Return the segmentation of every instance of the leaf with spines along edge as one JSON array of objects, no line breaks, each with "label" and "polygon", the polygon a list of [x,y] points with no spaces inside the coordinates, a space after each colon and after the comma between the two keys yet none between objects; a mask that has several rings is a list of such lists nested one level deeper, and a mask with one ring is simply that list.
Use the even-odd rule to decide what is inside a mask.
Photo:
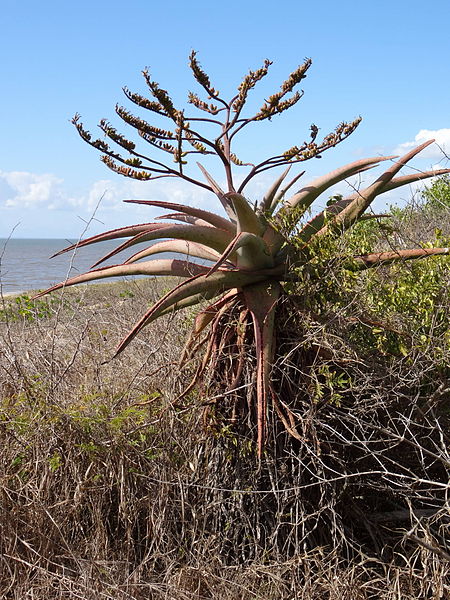
[{"label": "leaf with spines along edge", "polygon": [[280,216],[288,216],[290,211],[294,209],[300,209],[302,215],[322,193],[334,185],[350,177],[375,167],[382,161],[391,160],[396,156],[389,156],[385,157],[375,157],[359,160],[339,168],[325,175],[315,179],[286,201],[284,206],[280,211]]},{"label": "leaf with spines along edge", "polygon": [[217,183],[212,177],[201,163],[197,162],[198,166],[208,183],[211,187],[216,195],[219,199],[221,203],[232,223],[236,223],[236,215],[232,207],[231,203],[227,200],[225,192],[223,191]]},{"label": "leaf with spines along edge", "polygon": [[398,160],[371,185],[362,192],[357,193],[352,201],[333,219],[333,223],[326,226],[325,231],[329,231],[330,227],[337,227],[347,229],[352,226],[370,205],[377,195],[381,194],[389,184],[399,170],[416,155],[436,140],[432,139],[413,149]]},{"label": "leaf with spines along edge", "polygon": [[197,263],[175,259],[158,259],[150,261],[133,264],[128,264],[114,265],[92,270],[86,273],[78,275],[61,282],[34,296],[33,300],[53,291],[75,285],[112,277],[120,277],[140,275],[157,276],[164,275],[173,276],[190,277],[204,273],[205,268]]},{"label": "leaf with spines along edge", "polygon": [[261,220],[250,205],[245,197],[241,194],[234,192],[227,192],[224,196],[231,204],[237,220],[237,233],[245,232],[252,233],[256,235],[260,235],[264,232],[265,227]]},{"label": "leaf with spines along edge", "polygon": [[220,258],[220,254],[209,248],[201,244],[184,240],[176,240],[172,239],[155,243],[143,250],[133,255],[126,260],[123,264],[130,264],[152,255],[166,252],[179,253],[183,254],[187,256],[215,262]]},{"label": "leaf with spines along edge", "polygon": [[450,248],[420,248],[418,249],[408,249],[367,254],[353,257],[354,262],[360,270],[362,270],[380,265],[390,264],[394,262],[422,259],[431,256],[446,255],[450,255]]},{"label": "leaf with spines along edge", "polygon": [[267,279],[272,276],[277,278],[277,271],[274,269],[262,271],[248,272],[240,270],[230,270],[218,271],[213,273],[209,279],[204,274],[196,276],[180,284],[168,293],[150,308],[147,312],[117,347],[116,351],[116,355],[123,351],[136,335],[146,326],[158,318],[165,310],[174,306],[180,301],[194,295],[201,295],[205,299],[209,299],[220,294],[231,288],[242,288]]},{"label": "leaf with spines along edge", "polygon": [[450,169],[446,168],[433,171],[427,171],[405,175],[393,179],[383,187],[383,191],[381,193],[387,192],[402,186],[417,182],[431,177],[435,177],[443,175],[450,173]]},{"label": "leaf with spines along edge", "polygon": [[159,318],[165,315],[173,314],[185,308],[191,307],[201,303],[207,300],[211,297],[214,297],[215,294],[209,295],[209,291],[208,293],[203,293],[193,294],[185,298],[178,301],[173,305],[166,308],[158,313],[158,318]]},{"label": "leaf with spines along edge", "polygon": [[162,220],[177,221],[181,223],[196,225],[208,226],[212,227],[210,224],[203,220],[196,217],[190,216],[183,213],[171,213],[156,217],[157,221]]},{"label": "leaf with spines along edge", "polygon": [[132,237],[143,232],[165,227],[166,225],[158,223],[145,223],[131,226],[123,227],[105,232],[79,241],[59,251],[49,258],[53,258],[73,250],[99,242],[120,239],[126,237]]},{"label": "leaf with spines along edge", "polygon": [[[290,225],[290,231],[294,228],[296,224],[316,199],[325,191],[334,185],[349,177],[365,171],[372,168],[377,165],[382,161],[393,159],[392,155],[387,157],[374,157],[353,162],[315,179],[307,186],[303,188],[286,201],[284,205],[276,214],[274,218],[274,222],[275,226],[291,219],[293,221]],[[264,238],[274,254],[281,248],[286,239],[272,227],[269,227],[265,233]],[[295,219],[291,218],[295,214]]]},{"label": "leaf with spines along edge", "polygon": [[[357,192],[346,198],[341,198],[313,217],[303,228],[298,234],[298,238],[305,242],[307,242],[325,226],[327,220],[329,220],[334,216],[338,215],[355,200],[360,197],[365,197],[368,193],[370,186]],[[450,169],[441,169],[434,171],[428,171],[410,174],[393,179],[384,185],[382,189],[377,195],[380,195],[397,188],[406,185],[432,177],[450,173]],[[384,217],[389,215],[380,215]]]},{"label": "leaf with spines along edge", "polygon": [[305,173],[305,171],[302,171],[296,175],[291,181],[275,195],[271,203],[268,211],[271,216],[278,207],[282,200],[283,200],[286,193]]},{"label": "leaf with spines along edge", "polygon": [[292,167],[290,164],[274,182],[265,194],[260,204],[259,211],[265,214],[270,210],[271,205],[280,186],[282,184]]},{"label": "leaf with spines along edge", "polygon": [[183,205],[176,203],[162,201],[146,200],[140,200],[128,199],[123,202],[159,207],[171,210],[172,209],[201,219],[220,229],[224,229],[234,233],[236,232],[236,226],[225,218],[209,211],[192,207],[188,205]]},{"label": "leaf with spines along edge", "polygon": [[104,256],[92,266],[96,266],[109,259],[118,253],[140,243],[167,238],[183,239],[189,241],[200,243],[219,252],[223,252],[232,239],[230,232],[220,229],[214,228],[207,226],[174,224],[172,225],[163,225],[157,229],[142,232],[141,234],[135,236]]},{"label": "leaf with spines along edge", "polygon": [[[328,219],[332,218],[332,216],[337,214],[346,207],[351,200],[345,199],[340,199],[326,208],[326,209],[316,215],[311,219],[304,226],[296,236],[299,241],[306,243],[317,233],[321,230],[324,226]],[[364,220],[378,218],[389,218],[392,216],[388,214],[380,214],[376,215],[362,215],[360,220]]]},{"label": "leaf with spines along edge", "polygon": [[[378,163],[392,157],[378,157],[353,163],[315,180],[309,188],[305,188],[291,198],[287,203],[290,210],[300,202],[303,202],[302,209],[325,190],[336,182],[356,173],[364,171]],[[234,193],[226,195],[217,185],[204,168],[200,166],[209,182],[218,196],[223,200],[226,206],[234,205],[233,215],[237,215],[242,227],[261,233],[262,228],[261,223],[244,197]],[[150,229],[151,237],[155,237],[155,229],[164,228],[164,225],[148,223],[107,232],[68,247],[61,252],[104,240],[126,237],[139,233],[135,238],[124,244],[121,248],[128,247],[139,241],[147,241]],[[387,178],[383,176],[377,180],[378,186],[375,190],[378,194],[411,182],[445,172],[450,170],[441,170],[434,172],[417,173],[392,179],[393,175],[413,156],[431,142],[427,142],[402,159],[388,171],[391,175]],[[194,209],[173,203],[167,203],[154,201],[129,201],[133,202],[181,210],[188,214],[201,214],[210,220],[212,225],[222,225],[227,227],[230,232],[235,230],[235,225],[224,219],[207,211],[200,213],[199,209]],[[326,211],[332,214],[338,214],[352,203],[355,198],[361,194],[365,195],[365,190],[346,199],[340,200],[315,217],[323,218]],[[286,170],[272,188],[278,189],[287,174]],[[372,257],[364,262],[364,257],[358,257],[357,261],[366,265],[376,261]],[[225,259],[223,255],[212,269],[216,270]],[[241,241],[237,244],[236,239],[230,241],[229,246],[241,245]],[[445,249],[437,249],[435,253],[444,253]],[[145,250],[135,256],[144,257]],[[225,248],[226,256],[229,257],[229,248]],[[373,195],[373,185],[369,188]],[[377,260],[387,260],[385,256]],[[383,186],[378,185],[381,179]],[[410,258],[418,255],[413,253]],[[295,177],[289,186],[294,182]]]}]

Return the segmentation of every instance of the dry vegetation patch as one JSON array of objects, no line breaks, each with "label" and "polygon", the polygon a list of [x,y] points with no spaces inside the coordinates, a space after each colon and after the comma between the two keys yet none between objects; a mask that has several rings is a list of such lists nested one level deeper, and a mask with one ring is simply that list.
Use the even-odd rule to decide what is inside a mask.
[{"label": "dry vegetation patch", "polygon": [[[199,599],[295,599],[445,598],[449,591],[448,570],[448,390],[439,383],[430,396],[423,388],[424,372],[436,377],[435,367],[418,351],[395,363],[359,359],[351,342],[352,324],[341,314],[325,327],[319,318],[295,318],[295,296],[285,312],[286,332],[273,370],[282,388],[298,386],[296,412],[303,415],[300,440],[286,434],[285,428],[273,424],[274,435],[260,469],[256,470],[254,438],[233,422],[233,396],[216,411],[213,386],[176,401],[189,379],[176,371],[185,331],[193,318],[188,311],[165,317],[146,330],[127,353],[111,361],[111,348],[145,306],[161,294],[168,281],[139,281],[63,291],[57,299],[18,312],[15,299],[5,298],[2,308],[0,372],[1,389],[0,594],[5,598]],[[351,364],[354,384],[347,378],[329,378],[347,373]],[[253,360],[250,356],[246,378],[251,377]]]}]

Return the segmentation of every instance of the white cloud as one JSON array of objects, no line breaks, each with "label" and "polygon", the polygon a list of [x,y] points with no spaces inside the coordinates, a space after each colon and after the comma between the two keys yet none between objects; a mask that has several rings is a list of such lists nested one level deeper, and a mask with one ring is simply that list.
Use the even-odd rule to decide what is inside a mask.
[{"label": "white cloud", "polygon": [[51,174],[38,174],[18,171],[6,172],[0,171],[0,178],[3,183],[0,200],[5,207],[19,207],[23,208],[38,207],[54,208],[60,203],[64,195],[62,186],[63,180]]},{"label": "white cloud", "polygon": [[[75,194],[62,178],[50,173],[41,174],[23,171],[0,171],[0,207],[19,210],[28,209],[44,209],[62,211],[78,212],[84,216],[93,214],[98,206],[102,212],[121,212],[125,210],[130,214],[153,215],[160,214],[159,210],[140,205],[124,205],[122,200],[129,199],[157,200],[197,206],[214,212],[223,213],[223,209],[215,194],[203,188],[177,178],[167,178],[146,182],[137,181],[121,177],[97,180],[84,190]],[[251,201],[260,200],[280,172],[264,173],[252,180],[246,189],[246,193]],[[227,183],[218,179],[219,185],[225,187]]]},{"label": "white cloud", "polygon": [[52,210],[71,210],[76,208],[92,212],[99,202],[105,207],[112,208],[119,204],[123,198],[122,194],[126,191],[127,187],[121,183],[108,180],[100,180],[91,185],[90,189],[78,196],[71,194],[68,190],[63,179],[51,173],[40,174],[22,171],[14,171],[8,172],[0,171],[0,206],[22,209],[29,208],[40,208]]},{"label": "white cloud", "polygon": [[[0,207],[15,209],[79,210],[83,212],[92,213],[99,204],[103,210],[117,210],[123,206],[122,201],[126,199],[156,199],[174,202],[210,206],[214,211],[215,205],[215,197],[208,191],[177,179],[168,179],[151,182],[141,182],[125,179],[110,180],[106,179],[95,181],[89,188],[77,195],[70,192],[63,179],[51,173],[41,174],[23,171],[0,171]],[[139,210],[148,212],[148,208],[141,206]]]},{"label": "white cloud", "polygon": [[424,149],[420,155],[421,158],[434,159],[442,159],[442,149],[446,154],[450,154],[450,128],[441,128],[443,129],[434,130],[422,129],[415,136],[414,141],[410,141],[400,144],[394,151],[395,154],[403,154],[414,147],[425,142],[426,140],[434,139],[435,143]]}]

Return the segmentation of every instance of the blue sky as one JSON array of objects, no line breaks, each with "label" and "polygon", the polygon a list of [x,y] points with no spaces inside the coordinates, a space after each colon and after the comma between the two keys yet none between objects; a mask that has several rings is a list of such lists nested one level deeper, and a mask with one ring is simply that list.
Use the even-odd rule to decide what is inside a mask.
[{"label": "blue sky", "polygon": [[[363,2],[323,0],[319,2],[288,1],[264,5],[260,2],[155,2],[140,0],[128,3],[109,0],[66,2],[47,0],[3,0],[0,18],[0,75],[3,86],[0,96],[0,236],[78,238],[91,218],[89,233],[151,219],[156,215],[143,207],[121,204],[122,198],[172,199],[217,208],[214,198],[171,179],[139,184],[112,173],[99,161],[99,154],[80,139],[69,119],[79,111],[87,128],[94,132],[99,118],[113,118],[116,101],[129,106],[121,91],[122,85],[144,94],[146,90],[140,71],[148,65],[155,80],[171,92],[176,103],[182,106],[188,90],[198,91],[187,66],[188,53],[195,48],[202,64],[224,96],[231,95],[248,69],[257,69],[266,57],[274,61],[268,81],[252,92],[258,106],[308,56],[314,63],[302,85],[306,95],[294,109],[273,120],[269,127],[248,129],[238,146],[246,159],[264,158],[307,139],[309,125],[314,122],[327,134],[338,122],[362,115],[363,123],[348,140],[319,159],[304,164],[309,178],[366,155],[390,154],[434,135],[450,155],[449,1],[437,0],[430,4],[413,0]],[[419,168],[449,165],[436,146],[414,164]],[[256,199],[270,180],[262,178],[250,191]],[[404,191],[391,200],[402,202],[410,192]]]}]

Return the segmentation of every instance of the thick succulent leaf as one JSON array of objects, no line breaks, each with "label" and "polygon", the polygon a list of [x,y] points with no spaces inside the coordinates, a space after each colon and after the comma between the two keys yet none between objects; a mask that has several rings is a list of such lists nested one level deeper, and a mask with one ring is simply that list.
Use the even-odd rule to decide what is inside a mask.
[{"label": "thick succulent leaf", "polygon": [[383,214],[379,213],[381,214],[365,214],[361,216],[359,220],[362,221],[378,219],[383,218],[392,218],[393,215],[389,214]]},{"label": "thick succulent leaf", "polygon": [[120,252],[137,244],[150,241],[167,238],[183,239],[202,244],[219,252],[223,252],[232,239],[232,235],[228,231],[210,227],[176,224],[171,225],[163,225],[160,229],[141,233],[137,235],[121,245],[117,248],[100,259],[94,266],[96,266]]},{"label": "thick succulent leaf", "polygon": [[[450,169],[439,169],[439,170],[410,173],[410,174],[394,178],[390,181],[386,183],[378,193],[378,196],[394,189],[433,177],[434,177],[450,173]],[[340,210],[336,210],[335,215],[340,212],[353,201],[361,197],[369,194],[372,187],[371,185],[366,188],[361,190],[342,200],[342,204],[336,203],[336,206],[341,206]],[[428,146],[431,142],[427,142]]]},{"label": "thick succulent leaf", "polygon": [[197,165],[201,171],[208,183],[212,188],[214,192],[219,198],[224,196],[226,192],[224,192],[213,178],[206,169],[201,163],[197,162]]},{"label": "thick succulent leaf", "polygon": [[240,238],[245,234],[240,233],[233,239],[215,263],[209,270],[207,274],[207,277],[211,276],[214,272],[218,270],[229,258],[231,256],[235,253],[236,249],[240,247],[239,242]]},{"label": "thick succulent leaf", "polygon": [[280,186],[283,182],[291,169],[292,165],[289,165],[281,175],[274,182],[265,194],[260,204],[259,209],[262,213],[266,213],[269,210],[277,192],[278,192]]},{"label": "thick succulent leaf", "polygon": [[[359,160],[344,166],[314,180],[308,185],[292,196],[278,212],[275,216],[275,222],[285,229],[285,221],[291,221],[290,228],[293,229],[298,221],[315,200],[326,190],[337,183],[349,177],[370,169],[376,166],[382,161],[391,159],[396,157],[389,156],[387,157],[375,157]],[[268,245],[273,255],[277,253],[284,243],[284,238],[274,228],[268,227],[263,237]]]},{"label": "thick succulent leaf", "polygon": [[[302,241],[307,242],[311,237],[317,233],[323,234],[326,231],[321,231],[325,224],[330,218],[339,214],[354,201],[362,196],[365,197],[369,194],[369,187],[347,197],[339,200],[316,215],[305,225],[298,235]],[[377,195],[380,195],[397,188],[406,185],[428,178],[445,174],[450,172],[450,169],[442,169],[440,170],[423,172],[410,174],[392,179],[383,188]],[[380,217],[387,217],[390,215],[377,215]]]},{"label": "thick succulent leaf", "polygon": [[192,257],[198,258],[215,262],[220,257],[219,253],[201,244],[184,240],[177,240],[173,239],[155,243],[143,250],[135,254],[126,260],[123,264],[130,264],[149,256],[166,252],[171,252],[183,254]]},{"label": "thick succulent leaf", "polygon": [[239,268],[251,270],[256,269],[265,269],[273,267],[274,263],[273,259],[266,244],[262,238],[251,233],[246,232],[242,232],[239,237],[235,251],[237,255],[237,265]]},{"label": "thick succulent leaf", "polygon": [[254,327],[257,362],[257,404],[258,456],[261,458],[265,443],[268,399],[274,348],[274,333],[275,309],[281,290],[280,283],[272,283],[264,282],[246,287],[243,291],[246,304],[252,315]]},{"label": "thick succulent leaf", "polygon": [[[348,206],[349,200],[343,198],[316,215],[309,221],[305,225],[296,237],[300,240],[306,243],[323,228],[327,220],[328,220]],[[385,214],[368,214],[366,215],[362,215],[359,220],[370,220],[378,218],[391,218],[393,215]]]},{"label": "thick succulent leaf", "polygon": [[419,181],[432,177],[439,176],[450,173],[450,169],[438,169],[440,170],[421,172],[406,175],[393,179],[388,183],[384,187],[381,193],[384,193],[393,189]]},{"label": "thick succulent leaf", "polygon": [[305,242],[309,241],[313,235],[321,231],[327,221],[341,212],[357,197],[357,193],[347,198],[342,198],[329,205],[322,211],[309,220],[298,234],[299,239]]},{"label": "thick succulent leaf", "polygon": [[351,226],[367,209],[375,198],[377,196],[385,191],[387,187],[392,181],[395,175],[399,172],[402,167],[420,152],[435,140],[430,140],[413,149],[398,160],[386,171],[370,186],[364,190],[360,191],[354,195],[354,199],[339,213],[333,221],[333,223],[345,229]]},{"label": "thick succulent leaf", "polygon": [[205,178],[219,199],[226,212],[232,223],[236,223],[236,215],[230,202],[225,196],[226,196],[225,192],[219,186],[208,172],[201,164],[197,162],[197,164]]},{"label": "thick succulent leaf", "polygon": [[325,191],[334,185],[350,177],[375,167],[381,162],[387,160],[391,160],[394,156],[386,157],[375,157],[359,160],[341,167],[327,174],[317,178],[287,200],[284,207],[280,211],[279,215],[285,217],[295,212],[299,219],[316,199]]},{"label": "thick succulent leaf", "polygon": [[283,200],[287,191],[304,175],[306,171],[302,171],[295,176],[290,182],[275,195],[270,205],[269,210],[269,214],[273,214],[282,200]]},{"label": "thick succulent leaf", "polygon": [[202,219],[181,213],[169,213],[171,214],[162,215],[155,218],[161,220],[172,220],[193,225],[197,225],[208,226],[212,227],[213,226]]},{"label": "thick succulent leaf", "polygon": [[251,233],[245,232],[241,232],[233,239],[215,264],[208,272],[208,277],[213,273],[231,256],[237,255],[237,267],[245,269],[260,269],[271,268],[273,265],[273,260],[269,253],[268,249],[262,238]]},{"label": "thick succulent leaf", "polygon": [[232,233],[236,233],[236,225],[225,218],[212,212],[176,203],[161,201],[133,200],[126,200],[123,202],[130,203],[141,204],[158,207],[170,210],[174,210],[181,213],[202,219],[207,222],[216,227],[230,231]]},{"label": "thick succulent leaf", "polygon": [[354,257],[354,261],[356,262],[357,268],[362,269],[370,268],[382,264],[387,264],[400,261],[415,260],[425,258],[430,256],[445,255],[450,255],[450,248],[421,248],[419,249],[408,249],[367,254]]},{"label": "thick succulent leaf", "polygon": [[247,200],[243,195],[233,192],[229,193],[225,194],[226,199],[230,201],[232,205],[237,218],[237,233],[246,232],[257,235],[261,235],[266,228]]},{"label": "thick succulent leaf", "polygon": [[146,231],[150,231],[154,229],[159,229],[166,226],[166,225],[158,223],[145,223],[136,225],[124,227],[112,230],[87,238],[69,246],[54,254],[51,258],[57,257],[62,254],[82,247],[99,242],[135,236]]},{"label": "thick succulent leaf", "polygon": [[207,326],[212,322],[222,309],[235,300],[240,291],[236,289],[231,289],[217,300],[198,313],[194,321],[194,324],[187,342],[181,355],[180,364],[183,364],[189,355],[196,341]]},{"label": "thick succulent leaf", "polygon": [[306,243],[325,226],[326,221],[340,212],[351,202],[351,199],[340,199],[316,215],[305,224],[298,234],[298,238],[302,241]]},{"label": "thick succulent leaf", "polygon": [[271,273],[270,271],[248,272],[237,270],[229,271],[219,271],[215,273],[209,278],[204,275],[200,275],[193,277],[187,281],[183,282],[177,286],[153,305],[122,341],[116,349],[116,354],[120,353],[144,327],[156,319],[165,311],[169,308],[173,307],[186,298],[196,296],[201,296],[206,299],[214,297],[232,288],[240,288],[266,279]]},{"label": "thick succulent leaf", "polygon": [[160,312],[159,317],[176,312],[184,308],[187,308],[198,304],[208,299],[208,295],[203,293],[195,294],[177,302],[172,306]]},{"label": "thick succulent leaf", "polygon": [[184,277],[190,277],[201,274],[205,272],[205,267],[196,263],[174,259],[161,259],[128,265],[115,265],[99,269],[95,269],[68,279],[53,286],[33,297],[35,299],[59,289],[79,284],[111,277],[119,277],[139,275],[147,275],[151,276],[164,275],[168,275]]},{"label": "thick succulent leaf", "polygon": [[237,296],[240,291],[236,289],[231,289],[215,302],[209,305],[196,316],[192,330],[192,336],[196,337],[210,324],[221,308],[227,304]]},{"label": "thick succulent leaf", "polygon": [[281,248],[286,243],[287,239],[279,232],[269,223],[262,237],[268,248],[271,256],[276,256]]}]

